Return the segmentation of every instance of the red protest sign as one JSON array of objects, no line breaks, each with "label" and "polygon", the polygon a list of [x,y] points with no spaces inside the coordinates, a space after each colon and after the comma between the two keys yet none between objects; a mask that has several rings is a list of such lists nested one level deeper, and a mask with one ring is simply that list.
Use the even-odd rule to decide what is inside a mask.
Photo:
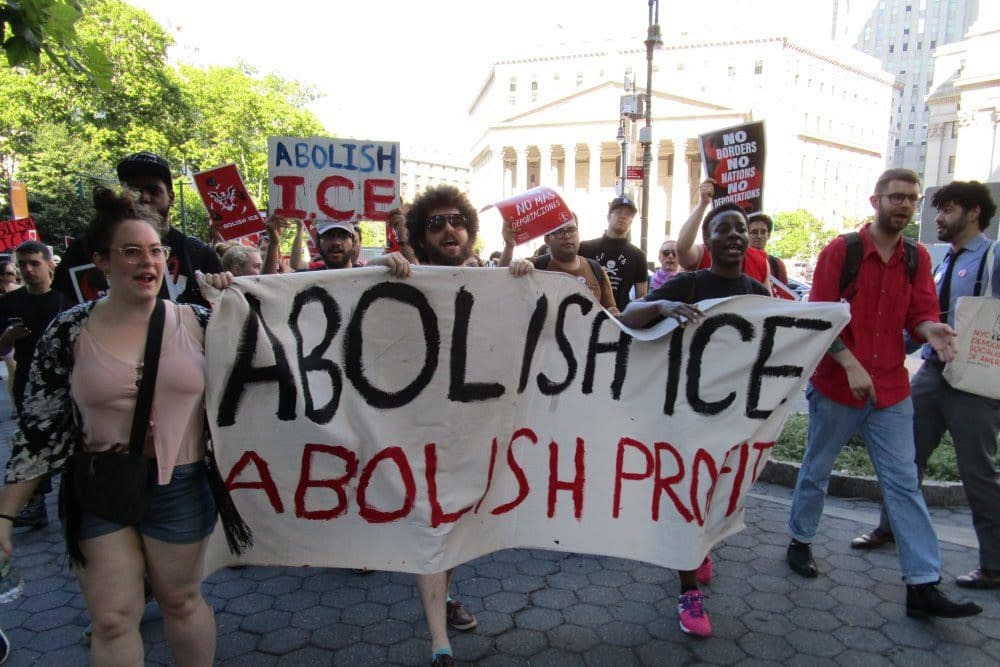
[{"label": "red protest sign", "polygon": [[546,186],[541,186],[497,203],[496,206],[504,220],[508,221],[514,235],[515,243],[519,244],[541,236],[573,220],[573,214],[558,193]]},{"label": "red protest sign", "polygon": [[193,179],[204,204],[210,215],[212,228],[219,232],[223,239],[229,240],[264,231],[263,219],[248,194],[236,166],[230,164],[194,174]]},{"label": "red protest sign", "polygon": [[762,210],[762,197],[766,151],[764,121],[757,121],[700,135],[699,139],[704,166],[707,174],[716,181],[715,191],[712,202],[712,206],[730,203],[736,203],[748,213]]},{"label": "red protest sign", "polygon": [[0,251],[5,251],[12,250],[22,243],[29,240],[38,240],[36,228],[32,218],[28,217],[20,219],[0,221]]}]

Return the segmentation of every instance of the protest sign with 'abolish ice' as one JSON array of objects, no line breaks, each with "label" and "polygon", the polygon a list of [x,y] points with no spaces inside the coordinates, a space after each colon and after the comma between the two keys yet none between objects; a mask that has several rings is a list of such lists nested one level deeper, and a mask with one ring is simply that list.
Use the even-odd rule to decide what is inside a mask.
[{"label": "protest sign with 'abolish ice'", "polygon": [[355,222],[360,219],[386,221],[388,211],[399,206],[400,143],[312,137],[270,137],[268,141],[268,165],[269,193],[271,212],[282,217],[312,221],[329,220]]},{"label": "protest sign with 'abolish ice'", "polygon": [[761,211],[763,207],[762,201],[766,152],[765,144],[764,121],[759,121],[712,132],[698,136],[706,173],[717,182],[712,202],[713,207],[729,203],[739,204],[747,213]]},{"label": "protest sign with 'abolish ice'", "polygon": [[246,190],[244,183],[235,164],[229,164],[194,174],[193,179],[204,204],[209,213],[212,227],[226,240],[236,239],[258,233],[264,230],[263,219]]},{"label": "protest sign with 'abolish ice'", "polygon": [[218,530],[211,541],[211,562],[350,567],[433,573],[499,549],[525,547],[618,556],[681,569],[695,569],[713,544],[742,528],[744,501],[808,376],[849,317],[845,304],[792,302],[747,296],[703,304],[708,316],[701,324],[676,329],[670,320],[643,331],[626,331],[570,276],[538,273],[516,280],[504,269],[416,267],[408,280],[389,279],[383,267],[372,268],[238,279],[214,311],[207,335],[207,412],[218,459],[239,510],[254,530],[255,546],[241,559],[229,556]]}]

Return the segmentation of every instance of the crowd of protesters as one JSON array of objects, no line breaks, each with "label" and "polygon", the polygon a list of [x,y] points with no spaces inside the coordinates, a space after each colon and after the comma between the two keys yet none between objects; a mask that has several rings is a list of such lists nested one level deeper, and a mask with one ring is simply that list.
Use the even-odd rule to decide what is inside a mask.
[{"label": "crowd of protesters", "polygon": [[[18,424],[0,503],[0,548],[8,559],[13,551],[12,528],[45,526],[44,494],[51,476],[82,455],[128,450],[136,442],[149,474],[148,504],[135,524],[112,521],[64,494],[67,547],[94,625],[90,653],[94,665],[141,665],[143,654],[139,625],[148,590],[162,609],[166,638],[179,665],[211,665],[215,651],[215,622],[200,592],[206,542],[220,514],[233,548],[248,541],[223,487],[213,483],[213,458],[204,433],[204,330],[212,312],[196,281],[197,271],[212,288],[226,289],[235,277],[302,271],[351,269],[360,265],[361,229],[351,222],[320,221],[311,240],[302,221],[271,217],[257,247],[236,243],[206,244],[169,226],[173,192],[170,166],[161,157],[143,151],[127,157],[117,165],[123,193],[100,189],[95,195],[96,215],[86,235],[74,240],[57,271],[47,245],[29,242],[15,249],[15,262],[0,265],[0,355],[11,361]],[[854,548],[870,549],[897,542],[909,616],[964,617],[982,612],[975,603],[953,601],[941,588],[941,563],[936,537],[919,486],[926,461],[946,430],[952,433],[980,544],[981,568],[957,578],[959,587],[1000,588],[1000,487],[994,466],[1000,422],[1000,401],[952,390],[941,377],[942,366],[955,355],[954,304],[959,295],[1000,294],[1000,257],[982,233],[996,209],[987,189],[976,182],[951,184],[934,195],[939,237],[953,248],[933,277],[928,252],[901,237],[920,200],[920,182],[912,171],[891,168],[877,180],[870,199],[875,219],[856,233],[835,238],[820,254],[810,301],[848,301],[852,317],[807,385],[810,434],[788,521],[787,565],[804,578],[820,575],[809,544],[815,536],[834,459],[852,433],[860,431],[876,469],[886,502],[883,524],[853,541]],[[430,187],[406,207],[388,213],[395,249],[366,262],[404,281],[415,264],[453,267],[506,265],[516,278],[541,270],[567,273],[587,288],[596,302],[631,328],[647,327],[665,318],[697,323],[705,317],[697,302],[734,295],[772,296],[771,279],[788,280],[783,262],[765,251],[775,224],[769,216],[726,204],[710,209],[714,181],[701,184],[698,203],[674,240],[663,241],[652,277],[642,250],[628,242],[637,206],[625,195],[608,205],[606,230],[598,239],[580,240],[577,217],[546,234],[542,248],[530,259],[513,259],[514,239],[507,222],[502,229],[505,247],[483,263],[474,252],[480,220],[469,198],[453,186]],[[431,640],[430,659],[435,667],[455,665],[447,629],[474,631],[478,621],[468,606],[449,594],[452,570],[415,577]],[[698,570],[679,572],[678,621],[684,633],[708,638],[712,628],[699,587],[711,583],[715,567],[708,553]],[[137,427],[132,418],[144,401],[142,380],[155,326],[163,329],[157,353],[170,360],[152,380],[152,420]],[[110,288],[98,298],[80,303],[70,270],[92,261]],[[915,379],[913,400],[904,364],[903,331],[914,346],[922,344],[925,363]],[[291,256],[283,260],[279,240],[291,224],[296,228]],[[849,243],[860,248],[849,286],[841,279],[853,256]],[[303,253],[309,240],[315,256]]]}]

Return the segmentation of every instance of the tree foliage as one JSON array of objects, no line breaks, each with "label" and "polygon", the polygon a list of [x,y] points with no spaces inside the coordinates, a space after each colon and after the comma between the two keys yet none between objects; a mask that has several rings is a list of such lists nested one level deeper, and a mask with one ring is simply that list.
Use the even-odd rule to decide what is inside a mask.
[{"label": "tree foliage", "polygon": [[77,23],[81,20],[85,3],[81,0],[22,0],[0,2],[0,41],[7,64],[12,67],[38,68],[41,64],[44,52],[48,64],[64,72],[74,72],[88,76],[97,87],[104,87],[110,79],[109,63],[104,51],[91,40],[77,32]]},{"label": "tree foliage", "polygon": [[774,215],[774,229],[768,250],[780,258],[797,258],[809,260],[815,259],[823,248],[838,232],[824,228],[822,222],[808,211],[803,209],[798,209],[790,212],[781,212]]},{"label": "tree foliage", "polygon": [[[306,135],[326,133],[321,124],[305,106],[316,97],[310,89],[274,75],[262,75],[246,67],[171,67],[166,58],[172,38],[146,13],[117,0],[93,0],[84,16],[74,23],[76,39],[100,50],[107,57],[108,82],[98,87],[89,74],[44,60],[34,68],[0,68],[0,92],[11,104],[0,106],[0,178],[25,181],[29,195],[29,206],[41,233],[51,243],[62,245],[62,235],[81,228],[90,217],[89,194],[95,184],[115,183],[113,167],[123,155],[147,149],[165,157],[174,166],[175,202],[172,224],[179,226],[186,219],[189,232],[208,239],[207,215],[193,186],[183,175],[228,163],[237,164],[258,207],[266,208],[267,138],[272,135]],[[184,188],[184,207],[180,206],[180,188]]]}]

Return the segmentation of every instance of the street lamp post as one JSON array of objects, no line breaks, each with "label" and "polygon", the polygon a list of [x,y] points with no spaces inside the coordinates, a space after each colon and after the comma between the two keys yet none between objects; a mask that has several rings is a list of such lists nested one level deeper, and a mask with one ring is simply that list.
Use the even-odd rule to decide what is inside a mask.
[{"label": "street lamp post", "polygon": [[621,170],[620,175],[618,196],[624,195],[626,191],[628,155],[628,144],[625,132],[625,116],[622,114],[617,135],[617,139],[621,147]]},{"label": "street lamp post", "polygon": [[645,113],[645,126],[640,129],[639,140],[643,148],[642,162],[643,166],[641,222],[641,233],[640,246],[643,253],[647,257],[649,217],[648,210],[649,206],[650,190],[649,176],[651,168],[652,158],[651,146],[652,142],[652,125],[651,102],[653,62],[653,52],[655,48],[661,48],[663,44],[658,19],[659,0],[648,0],[648,23],[647,38],[644,42],[647,53],[647,71]]}]

